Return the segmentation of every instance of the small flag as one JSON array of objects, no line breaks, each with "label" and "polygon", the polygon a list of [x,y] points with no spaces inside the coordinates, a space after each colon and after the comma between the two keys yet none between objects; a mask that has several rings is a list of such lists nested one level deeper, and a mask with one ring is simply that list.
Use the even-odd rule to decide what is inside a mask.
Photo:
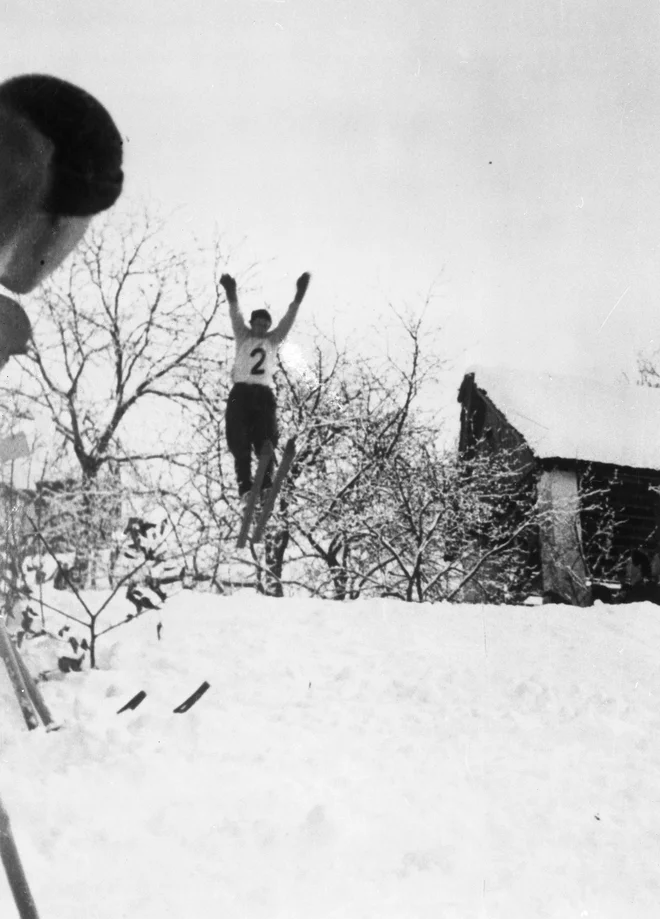
[{"label": "small flag", "polygon": [[0,463],[4,463],[29,455],[30,451],[25,433],[21,433],[4,438],[0,440]]}]

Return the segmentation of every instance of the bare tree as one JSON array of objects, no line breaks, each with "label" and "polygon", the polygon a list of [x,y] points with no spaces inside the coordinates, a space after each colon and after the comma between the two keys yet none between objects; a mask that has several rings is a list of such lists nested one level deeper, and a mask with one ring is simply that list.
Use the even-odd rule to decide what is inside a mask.
[{"label": "bare tree", "polygon": [[[398,347],[395,357],[366,360],[317,336],[313,359],[303,374],[283,361],[280,368],[280,421],[283,432],[296,434],[298,451],[268,527],[264,547],[252,546],[248,560],[233,547],[240,513],[226,484],[228,467],[222,420],[226,393],[219,387],[214,398],[199,399],[203,410],[199,428],[208,438],[197,465],[197,514],[201,533],[216,514],[217,561],[226,568],[239,567],[245,578],[246,560],[252,564],[254,586],[266,593],[281,597],[288,587],[342,600],[364,595],[392,596],[419,601],[456,597],[469,581],[489,582],[490,596],[512,597],[511,581],[521,585],[526,578],[515,569],[526,565],[527,549],[521,547],[534,524],[532,493],[514,492],[517,480],[506,463],[494,460],[466,469],[454,452],[440,449],[441,421],[423,412],[418,402],[426,384],[434,382],[441,362],[435,353],[433,338],[425,333],[422,319],[399,319],[408,348]],[[497,571],[480,558],[499,556]],[[212,494],[212,509],[204,504]]]},{"label": "bare tree", "polygon": [[[166,222],[146,210],[134,210],[114,213],[95,224],[77,253],[36,293],[31,311],[35,317],[33,346],[24,361],[27,378],[19,398],[25,409],[48,411],[63,454],[72,457],[80,473],[80,491],[83,501],[81,543],[93,550],[99,539],[95,522],[100,517],[97,482],[100,470],[112,468],[117,481],[123,469],[145,461],[165,460],[185,465],[185,451],[173,436],[167,445],[167,424],[156,422],[165,415],[176,425],[177,412],[198,396],[190,380],[217,359],[218,342],[224,338],[216,320],[223,304],[218,281],[222,261],[218,250],[205,258],[206,277],[192,255],[175,250],[166,240]],[[147,436],[154,427],[159,436]]]},{"label": "bare tree", "polygon": [[304,376],[295,376],[282,366],[281,409],[282,424],[297,434],[297,454],[266,540],[262,590],[281,596],[285,561],[316,581],[315,591],[344,600],[356,590],[351,574],[364,560],[368,521],[382,514],[382,478],[412,436],[415,419],[415,404],[424,384],[432,379],[440,364],[430,345],[429,354],[422,354],[422,319],[399,318],[401,330],[410,348],[399,347],[395,360],[388,355],[379,360],[355,357],[327,342],[317,344],[314,364]]},{"label": "bare tree", "polygon": [[659,351],[652,354],[639,354],[637,360],[637,367],[639,375],[639,385],[647,386],[653,388],[660,388],[660,371],[658,368],[658,359]]}]

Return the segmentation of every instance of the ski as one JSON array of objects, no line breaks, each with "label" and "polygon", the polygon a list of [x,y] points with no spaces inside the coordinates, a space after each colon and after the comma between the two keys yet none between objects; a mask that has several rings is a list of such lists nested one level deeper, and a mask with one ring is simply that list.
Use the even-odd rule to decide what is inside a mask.
[{"label": "ski", "polygon": [[[42,723],[47,726],[52,724],[52,719],[42,698],[7,630],[3,614],[0,612],[0,655],[11,683],[24,720],[29,730],[37,729]],[[0,464],[30,455],[30,449],[25,435],[20,431],[18,434],[0,440]]]},{"label": "ski", "polygon": [[260,542],[285,478],[295,457],[296,447],[295,437],[291,437],[286,443],[270,489],[266,499],[262,505],[253,533],[252,541],[256,543]]},{"label": "ski", "polygon": [[[175,708],[173,709],[173,713],[185,713],[203,696],[210,687],[209,681],[203,681],[200,685],[194,692]],[[140,690],[117,711],[118,714],[131,710],[135,710],[144,700],[147,696],[146,690]]]},{"label": "ski", "polygon": [[261,493],[261,489],[268,466],[272,459],[273,455],[273,447],[271,441],[266,441],[263,446],[260,454],[256,473],[253,484],[249,492],[236,545],[240,549],[245,547],[252,522],[257,501]]},{"label": "ski", "polygon": [[174,713],[185,713],[199,700],[210,687],[210,684],[205,680],[188,698],[173,710]]},{"label": "ski", "polygon": [[116,713],[118,714],[122,713],[128,710],[132,710],[136,709],[145,698],[147,694],[144,690],[141,690],[120,708]]}]

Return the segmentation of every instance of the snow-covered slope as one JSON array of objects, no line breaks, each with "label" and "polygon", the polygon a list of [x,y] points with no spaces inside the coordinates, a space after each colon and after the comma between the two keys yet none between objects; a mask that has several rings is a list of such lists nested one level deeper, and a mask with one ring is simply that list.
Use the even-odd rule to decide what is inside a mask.
[{"label": "snow-covered slope", "polygon": [[[110,633],[101,649],[101,669],[46,683],[47,700],[66,725],[57,733],[27,733],[11,725],[2,732],[0,791],[10,814],[42,919],[469,919],[653,918],[658,912],[660,797],[660,623],[657,606],[515,608],[362,602],[339,604],[309,600],[268,600],[245,594],[228,599],[184,593],[168,602],[161,642],[149,617]],[[170,711],[204,679],[212,687],[185,716]],[[117,716],[120,705],[141,688],[149,694],[137,710]],[[0,917],[16,915],[8,889],[0,875]]]}]

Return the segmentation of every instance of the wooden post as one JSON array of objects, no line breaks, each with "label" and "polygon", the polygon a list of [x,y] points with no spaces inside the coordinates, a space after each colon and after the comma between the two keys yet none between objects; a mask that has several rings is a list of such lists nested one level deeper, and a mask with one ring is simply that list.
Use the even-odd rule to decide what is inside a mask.
[{"label": "wooden post", "polygon": [[20,709],[27,726],[31,730],[37,728],[40,724],[39,716],[34,706],[21,672],[16,655],[3,618],[0,612],[0,658],[3,662],[13,688]]},{"label": "wooden post", "polygon": [[587,574],[582,547],[579,511],[580,503],[576,471],[555,468],[543,471],[539,483],[538,500],[543,586],[545,596],[557,601],[579,606],[585,606],[591,604],[591,592],[587,582]]},{"label": "wooden post", "polygon": [[39,688],[27,667],[20,653],[20,650],[12,643],[15,658],[29,698],[41,721],[45,727],[54,730],[57,726]]}]

